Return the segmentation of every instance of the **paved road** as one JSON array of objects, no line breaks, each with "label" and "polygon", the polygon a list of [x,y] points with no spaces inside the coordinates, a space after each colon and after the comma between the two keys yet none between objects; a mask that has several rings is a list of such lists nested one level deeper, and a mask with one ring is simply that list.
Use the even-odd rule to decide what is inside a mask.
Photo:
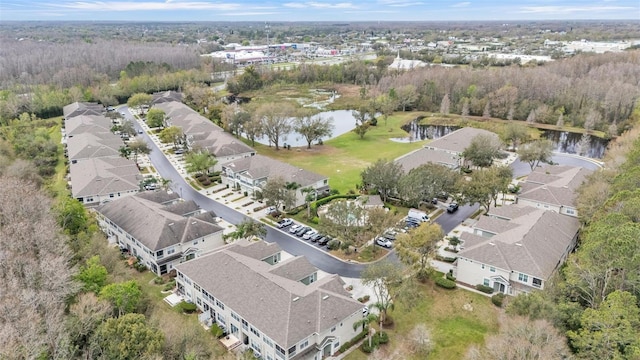
[{"label": "paved road", "polygon": [[[172,187],[182,198],[196,202],[201,208],[213,212],[230,223],[237,224],[249,217],[198,192],[191,187],[152,140],[144,130],[142,136],[149,144],[153,150],[149,156],[152,163],[161,176],[172,181]],[[276,242],[283,250],[295,255],[304,255],[315,266],[324,271],[347,277],[357,278],[366,265],[341,261],[329,255],[323,250],[288,233],[268,226],[266,242]],[[450,232],[478,209],[479,204],[461,206],[458,211],[452,214],[444,213],[435,220],[441,226],[445,234]],[[555,154],[553,161],[561,164],[579,166],[595,169],[598,165],[587,160],[561,154]],[[511,165],[514,170],[514,176],[527,175],[530,171],[530,166],[517,160]],[[126,106],[118,109],[127,119],[132,120],[137,130],[142,130]],[[398,261],[396,254],[392,252],[387,258],[392,261]]]}]

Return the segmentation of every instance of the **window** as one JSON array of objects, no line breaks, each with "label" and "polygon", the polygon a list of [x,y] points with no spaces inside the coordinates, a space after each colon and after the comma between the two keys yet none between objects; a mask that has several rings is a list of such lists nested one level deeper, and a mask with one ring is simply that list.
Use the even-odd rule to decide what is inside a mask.
[{"label": "window", "polygon": [[198,298],[200,297],[196,298],[196,301],[198,305],[202,305],[202,302],[200,298]]},{"label": "window", "polygon": [[496,271],[495,267],[490,267],[490,271],[492,272],[496,272]]},{"label": "window", "polygon": [[485,269],[485,265],[483,263],[481,266],[482,269]]},{"label": "window", "polygon": [[163,250],[160,250],[156,252],[156,257],[159,259],[163,257],[164,255],[164,254]]},{"label": "window", "polygon": [[198,240],[194,240],[196,241],[193,241],[193,244],[194,246],[198,244]]},{"label": "window", "polygon": [[305,348],[309,345],[308,340],[308,339],[306,340],[300,344],[299,348],[301,349],[301,350]]},{"label": "window", "polygon": [[521,282],[526,282],[524,283],[528,282],[528,275],[520,273],[519,272],[518,279]]},{"label": "window", "polygon": [[114,198],[114,194],[112,193],[110,194],[109,195],[110,198]]},{"label": "window", "polygon": [[331,328],[331,332],[335,332],[336,328],[335,326]]},{"label": "window", "polygon": [[486,278],[484,278],[483,283],[484,286],[490,286],[490,280]]},{"label": "window", "polygon": [[215,302],[218,307],[223,310],[224,310],[224,304],[223,304],[218,300],[215,301]]},{"label": "window", "polygon": [[246,320],[242,319],[242,326],[244,330],[248,330],[248,324]]},{"label": "window", "polygon": [[260,338],[260,334],[252,325],[250,328],[251,333],[252,333],[258,337],[259,338]]},{"label": "window", "polygon": [[217,321],[222,324],[225,325],[226,325],[226,322],[224,316],[223,316],[219,313],[217,313]]},{"label": "window", "polygon": [[339,348],[340,344],[340,342],[338,341],[334,343],[334,349],[335,349]]},{"label": "window", "polygon": [[276,355],[281,358],[284,358],[285,356],[285,350],[280,347],[280,346],[276,344],[275,346],[276,350]]},{"label": "window", "polygon": [[576,212],[572,209],[568,209],[567,207],[566,212],[567,214],[574,215],[575,213]]},{"label": "window", "polygon": [[239,321],[240,321],[240,319],[238,315],[233,312],[231,312],[231,316],[234,320]]},{"label": "window", "polygon": [[195,284],[194,285],[195,290],[199,292],[201,291],[201,287],[199,285]]},{"label": "window", "polygon": [[290,357],[294,355],[295,354],[297,350],[297,346],[293,345],[295,346],[292,346],[292,347],[288,349],[288,353]]},{"label": "window", "polygon": [[168,249],[167,252],[168,255],[175,253],[175,249],[171,248],[172,249]]},{"label": "window", "polygon": [[542,280],[537,278],[533,278],[532,280],[533,284],[534,287],[541,288],[542,284]]},{"label": "window", "polygon": [[274,346],[273,342],[267,337],[265,335],[263,338],[264,343],[265,343],[269,346],[273,348]]},{"label": "window", "polygon": [[253,349],[255,353],[259,354],[261,353],[259,345],[256,342],[252,341],[251,342],[251,346]]}]

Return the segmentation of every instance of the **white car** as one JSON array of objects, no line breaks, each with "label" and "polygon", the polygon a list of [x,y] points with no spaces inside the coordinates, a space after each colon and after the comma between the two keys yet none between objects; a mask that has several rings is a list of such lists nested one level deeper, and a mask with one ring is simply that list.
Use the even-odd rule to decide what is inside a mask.
[{"label": "white car", "polygon": [[310,230],[304,234],[302,238],[305,240],[308,240],[313,236],[317,234],[317,231],[315,230]]},{"label": "white car", "polygon": [[302,225],[298,224],[296,224],[292,226],[291,227],[289,230],[290,233],[293,233],[297,232],[301,227],[302,229]]},{"label": "white car", "polygon": [[277,227],[279,228],[283,228],[293,224],[293,222],[291,219],[287,218],[281,220],[277,223]]},{"label": "white car", "polygon": [[274,206],[270,206],[265,210],[266,212],[266,214],[270,214],[276,212],[276,207]]},{"label": "white car", "polygon": [[392,243],[391,241],[387,239],[382,237],[378,237],[377,239],[376,237],[376,244],[387,248],[391,248],[392,247]]}]

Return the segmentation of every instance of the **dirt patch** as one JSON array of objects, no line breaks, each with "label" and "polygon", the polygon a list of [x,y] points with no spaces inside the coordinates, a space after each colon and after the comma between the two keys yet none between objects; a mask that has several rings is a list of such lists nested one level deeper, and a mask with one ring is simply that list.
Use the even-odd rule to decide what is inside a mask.
[{"label": "dirt patch", "polygon": [[356,85],[348,84],[335,84],[333,86],[341,96],[352,97],[359,97],[360,95],[360,87]]}]

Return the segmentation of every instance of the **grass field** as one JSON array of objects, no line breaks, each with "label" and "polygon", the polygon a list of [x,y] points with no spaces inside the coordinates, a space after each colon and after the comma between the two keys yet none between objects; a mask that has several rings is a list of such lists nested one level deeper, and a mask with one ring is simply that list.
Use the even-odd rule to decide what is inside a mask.
[{"label": "grass field", "polygon": [[[413,354],[409,352],[410,346],[408,338],[411,331],[417,324],[425,324],[430,331],[434,347],[429,357],[433,359],[462,359],[471,345],[476,344],[481,345],[487,335],[493,334],[498,331],[497,309],[487,297],[460,289],[446,290],[437,287],[431,282],[427,284],[420,284],[420,297],[416,300],[409,303],[397,302],[394,310],[389,313],[395,321],[392,329],[383,329],[390,335],[390,342],[382,348],[388,359],[425,359],[424,355]],[[361,350],[357,349],[346,357],[347,360],[358,360],[368,358]],[[470,304],[472,311],[463,309],[464,304]]]},{"label": "grass field", "polygon": [[383,119],[379,119],[378,126],[374,127],[361,140],[353,131],[327,141],[322,145],[313,145],[312,149],[300,148],[293,148],[289,150],[280,150],[256,143],[255,148],[259,153],[329,177],[330,188],[338,189],[341,193],[345,193],[349,190],[355,190],[357,184],[361,183],[360,173],[369,165],[382,158],[393,159],[423,146],[424,142],[402,143],[389,140],[393,138],[402,138],[407,136],[406,132],[399,127],[415,118],[415,113],[408,112],[404,113],[398,113],[388,118],[386,125]]}]

